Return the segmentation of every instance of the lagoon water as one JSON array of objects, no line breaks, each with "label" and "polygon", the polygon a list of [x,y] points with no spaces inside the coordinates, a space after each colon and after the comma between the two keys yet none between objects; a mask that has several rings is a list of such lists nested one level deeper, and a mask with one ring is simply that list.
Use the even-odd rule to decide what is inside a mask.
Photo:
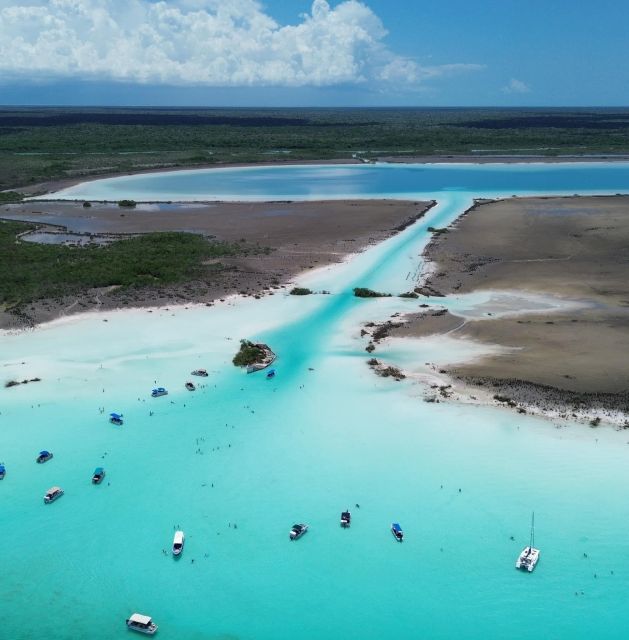
[{"label": "lagoon water", "polygon": [[[629,503],[623,490],[629,481],[629,435],[575,424],[559,429],[550,422],[496,408],[422,402],[423,385],[412,379],[399,383],[376,377],[367,366],[360,324],[417,308],[419,301],[398,299],[356,300],[350,293],[355,285],[400,292],[408,289],[418,269],[429,226],[445,226],[470,204],[474,196],[518,193],[629,192],[628,165],[440,167],[432,184],[429,167],[319,167],[239,169],[128,178],[81,184],[65,197],[173,199],[187,197],[255,198],[437,195],[439,205],[409,229],[339,265],[302,276],[299,282],[332,295],[231,300],[215,306],[114,312],[68,319],[27,332],[0,335],[0,363],[3,379],[41,377],[42,382],[0,390],[0,459],[8,468],[0,487],[0,510],[5,531],[0,586],[1,639],[127,638],[124,620],[133,610],[151,614],[160,626],[158,637],[186,640],[373,638],[624,638],[629,620]],[[465,357],[463,346],[444,340],[385,344],[374,355],[417,371],[423,364]],[[229,363],[242,336],[267,341],[278,354],[275,380],[238,371]],[[535,573],[524,575],[513,569],[518,552],[528,543],[531,510],[536,512],[536,542],[543,552]],[[191,369],[205,366],[210,374],[194,394],[183,389]],[[178,561],[168,554],[176,525],[186,531],[186,549]],[[298,542],[288,542],[288,531],[294,522],[309,522],[311,530]],[[67,492],[57,503],[43,506],[44,490],[57,483]],[[99,409],[124,413],[124,427],[112,427]],[[392,520],[402,523],[406,541],[397,544],[388,529]],[[94,467],[103,465],[108,475],[101,486],[89,484]],[[348,506],[353,514],[351,530],[339,528],[339,513]],[[37,466],[33,459],[43,447],[54,451],[54,460]],[[169,388],[169,396],[153,399],[148,395],[155,383]],[[453,298],[446,304],[468,306],[475,301]]]}]

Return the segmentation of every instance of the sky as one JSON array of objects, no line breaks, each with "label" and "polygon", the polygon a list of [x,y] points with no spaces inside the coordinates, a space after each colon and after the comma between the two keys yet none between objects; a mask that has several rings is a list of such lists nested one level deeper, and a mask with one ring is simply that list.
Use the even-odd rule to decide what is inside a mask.
[{"label": "sky", "polygon": [[0,105],[316,106],[629,106],[629,0],[312,0],[0,0]]}]

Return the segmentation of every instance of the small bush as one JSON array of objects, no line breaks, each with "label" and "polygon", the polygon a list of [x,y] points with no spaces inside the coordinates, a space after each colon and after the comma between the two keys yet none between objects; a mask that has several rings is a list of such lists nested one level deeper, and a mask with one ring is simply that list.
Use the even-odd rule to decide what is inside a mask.
[{"label": "small bush", "polygon": [[84,201],[82,206],[85,208],[90,208],[92,206],[90,202],[86,201]]},{"label": "small bush", "polygon": [[117,202],[119,207],[129,208],[133,208],[136,206],[136,202],[134,200],[124,199]]},{"label": "small bush", "polygon": [[299,296],[309,295],[313,293],[309,288],[299,287],[295,287],[290,291],[290,295],[294,295]]},{"label": "small bush", "polygon": [[362,287],[358,287],[353,289],[355,297],[366,298],[391,297],[391,294],[384,293],[375,291],[371,289]]},{"label": "small bush", "polygon": [[412,290],[411,292],[407,292],[399,294],[400,299],[401,298],[407,298],[416,299],[420,296]]}]

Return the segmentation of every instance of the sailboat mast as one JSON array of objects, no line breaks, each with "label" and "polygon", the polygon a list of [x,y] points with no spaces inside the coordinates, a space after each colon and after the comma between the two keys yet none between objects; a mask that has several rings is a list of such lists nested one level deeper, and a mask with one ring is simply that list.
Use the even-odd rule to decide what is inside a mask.
[{"label": "sailboat mast", "polygon": [[530,540],[530,548],[533,548],[534,544],[534,511],[532,514],[531,537]]}]

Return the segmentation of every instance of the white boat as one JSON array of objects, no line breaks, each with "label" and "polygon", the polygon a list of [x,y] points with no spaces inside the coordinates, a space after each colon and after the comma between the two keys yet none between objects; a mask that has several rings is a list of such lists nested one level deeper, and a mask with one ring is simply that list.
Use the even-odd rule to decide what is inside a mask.
[{"label": "white boat", "polygon": [[524,548],[516,561],[515,568],[521,570],[531,572],[533,571],[540,557],[540,550],[534,547],[534,512],[532,518],[530,542],[528,546]]},{"label": "white boat", "polygon": [[176,531],[174,535],[173,543],[172,548],[172,552],[174,556],[179,556],[183,551],[185,539],[184,532],[182,531]]},{"label": "white boat", "polygon": [[308,529],[308,524],[297,524],[293,525],[289,534],[290,540],[295,540],[300,538],[306,533]]},{"label": "white boat", "polygon": [[44,503],[47,504],[52,503],[64,494],[64,491],[60,487],[54,486],[47,491],[44,497]]},{"label": "white boat", "polygon": [[129,629],[135,631],[149,635],[154,635],[159,627],[152,621],[150,616],[143,615],[138,613],[134,613],[126,620],[126,624]]}]

